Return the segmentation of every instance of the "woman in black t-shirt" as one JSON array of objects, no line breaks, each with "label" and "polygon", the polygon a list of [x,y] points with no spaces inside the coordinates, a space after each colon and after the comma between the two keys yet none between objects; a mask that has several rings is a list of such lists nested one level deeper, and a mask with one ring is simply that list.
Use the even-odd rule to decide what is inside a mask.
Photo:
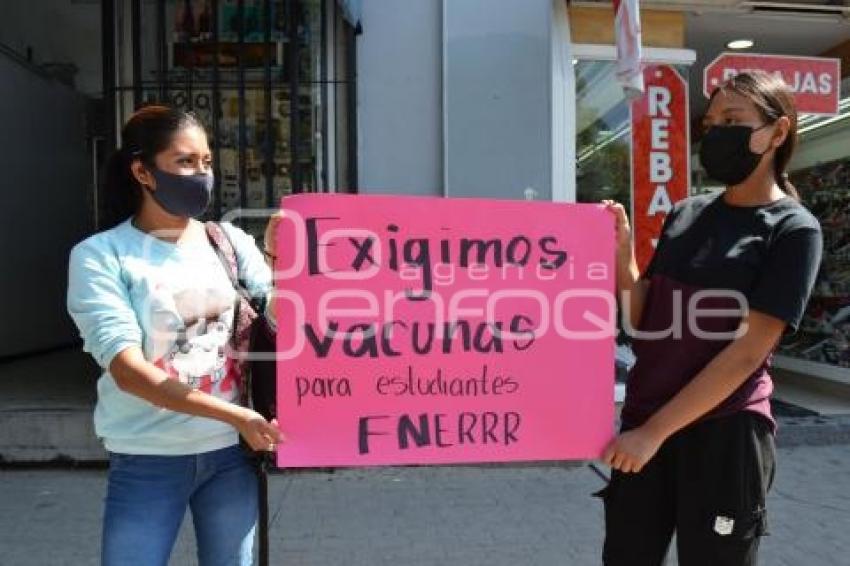
[{"label": "woman in black t-shirt", "polygon": [[632,331],[637,361],[629,376],[620,435],[607,447],[602,460],[613,468],[611,482],[600,494],[605,501],[606,537],[603,554],[605,565],[661,565],[675,530],[680,564],[718,566],[755,564],[759,539],[766,529],[765,499],[774,475],[774,424],[768,401],[773,388],[769,373],[771,356],[784,332],[797,329],[815,280],[821,257],[822,239],[819,223],[800,203],[785,173],[795,145],[797,122],[792,93],[782,80],[762,72],[740,74],[714,91],[705,117],[700,159],[709,176],[727,185],[723,193],[691,197],[676,204],[667,216],[652,262],[641,276],[636,265],[629,222],[622,205],[605,200],[617,220],[618,264],[617,276],[625,326]]}]

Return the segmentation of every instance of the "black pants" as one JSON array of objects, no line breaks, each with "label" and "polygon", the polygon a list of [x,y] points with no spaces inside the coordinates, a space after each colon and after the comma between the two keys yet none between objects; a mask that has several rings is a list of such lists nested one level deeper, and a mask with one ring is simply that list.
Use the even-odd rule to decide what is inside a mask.
[{"label": "black pants", "polygon": [[680,566],[750,566],[756,564],[760,537],[766,533],[765,497],[772,483],[775,469],[775,451],[772,432],[766,419],[754,413],[742,412],[732,416],[708,420],[690,426],[669,438],[650,462],[637,474],[613,472],[610,484],[597,494],[604,499],[606,532],[603,554],[604,565],[658,566],[663,564],[674,530],[677,537],[678,558]]}]

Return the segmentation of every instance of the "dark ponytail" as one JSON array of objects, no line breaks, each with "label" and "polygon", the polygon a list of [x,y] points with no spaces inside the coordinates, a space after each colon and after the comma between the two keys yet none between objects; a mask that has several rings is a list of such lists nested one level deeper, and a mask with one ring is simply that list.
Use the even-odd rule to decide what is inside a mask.
[{"label": "dark ponytail", "polygon": [[786,171],[797,144],[797,134],[798,118],[793,93],[788,85],[779,76],[756,70],[734,76],[712,93],[712,97],[721,90],[729,90],[741,95],[753,102],[766,123],[774,123],[781,117],[788,117],[790,124],[788,134],[783,144],[776,149],[774,156],[774,178],[777,185],[788,195],[799,201],[799,195],[796,189],[790,182]]},{"label": "dark ponytail", "polygon": [[117,225],[136,213],[141,205],[143,188],[132,174],[131,167],[134,161],[138,159],[150,167],[154,165],[156,155],[168,148],[175,134],[186,127],[203,127],[198,118],[191,113],[159,104],[141,108],[134,113],[123,127],[121,134],[122,146],[108,158],[105,169],[103,190],[104,216],[101,228],[105,229]]},{"label": "dark ponytail", "polygon": [[787,172],[776,173],[779,168],[775,165],[775,174],[778,186],[787,194],[795,199],[795,200],[800,201],[800,197],[798,192],[796,188],[790,181]]},{"label": "dark ponytail", "polygon": [[110,156],[106,164],[104,179],[104,220],[101,227],[105,229],[116,225],[135,214],[141,203],[141,187],[134,177],[130,168],[133,159],[125,149],[119,149]]}]

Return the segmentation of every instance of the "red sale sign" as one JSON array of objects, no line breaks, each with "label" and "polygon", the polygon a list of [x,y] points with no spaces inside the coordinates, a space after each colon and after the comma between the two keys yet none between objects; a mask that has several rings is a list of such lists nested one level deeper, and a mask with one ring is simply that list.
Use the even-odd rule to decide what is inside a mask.
[{"label": "red sale sign", "polygon": [[664,219],[674,203],[688,197],[690,176],[689,159],[688,91],[686,82],[671,65],[651,65],[644,69],[645,94],[631,103],[632,142],[632,216],[637,262],[642,273],[654,253]]},{"label": "red sale sign", "polygon": [[799,113],[834,115],[838,113],[840,82],[840,60],[831,58],[764,55],[746,53],[722,53],[704,69],[703,91],[706,98],[719,86],[732,77],[740,73],[753,70],[760,70],[780,76],[793,90]]}]

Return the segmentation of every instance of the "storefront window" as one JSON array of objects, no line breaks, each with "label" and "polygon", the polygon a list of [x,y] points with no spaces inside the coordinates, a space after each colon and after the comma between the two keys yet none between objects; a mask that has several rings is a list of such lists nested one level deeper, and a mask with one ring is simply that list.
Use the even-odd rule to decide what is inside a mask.
[{"label": "storefront window", "polygon": [[[623,204],[628,212],[632,209],[631,163],[632,139],[630,105],[624,96],[622,87],[615,77],[615,63],[611,61],[580,60],[575,62],[576,86],[576,196],[578,202],[596,203],[604,199],[611,199]],[[628,336],[622,330],[618,334],[616,360],[618,381],[624,381],[628,369],[634,362],[634,356],[630,349]],[[675,65],[676,70],[687,78],[687,67]]]},{"label": "storefront window", "polygon": [[846,81],[842,86],[842,98],[839,115],[827,117],[805,116],[800,119],[801,141],[790,178],[800,194],[801,201],[820,221],[824,239],[823,259],[816,284],[799,332],[785,338],[780,347],[780,353],[791,358],[850,369],[850,157],[847,150],[850,139],[850,82]]},{"label": "storefront window", "polygon": [[575,64],[576,78],[576,152],[577,157],[576,172],[576,193],[578,202],[598,202],[603,199],[613,199],[623,204],[628,211],[631,205],[630,170],[631,133],[629,108],[620,85],[615,78],[615,63],[608,61],[579,61]]},{"label": "storefront window", "polygon": [[[578,202],[598,202],[603,199],[613,199],[623,204],[627,210],[631,210],[632,199],[631,186],[631,123],[629,103],[625,99],[621,85],[616,79],[616,67],[614,61],[577,60],[575,64],[576,82],[576,128],[577,144],[576,193]],[[684,78],[688,76],[688,66],[673,65]]]},{"label": "storefront window", "polygon": [[[353,149],[352,129],[347,127],[354,84],[349,52],[353,43],[353,30],[346,24],[335,0],[126,0],[119,3],[117,82],[119,121],[123,122],[138,106],[161,101],[195,112],[208,128],[216,176],[215,197],[207,215],[217,219],[231,209],[275,207],[284,195],[351,187],[350,159],[339,159]],[[263,225],[246,220],[246,228],[259,234]]]}]

